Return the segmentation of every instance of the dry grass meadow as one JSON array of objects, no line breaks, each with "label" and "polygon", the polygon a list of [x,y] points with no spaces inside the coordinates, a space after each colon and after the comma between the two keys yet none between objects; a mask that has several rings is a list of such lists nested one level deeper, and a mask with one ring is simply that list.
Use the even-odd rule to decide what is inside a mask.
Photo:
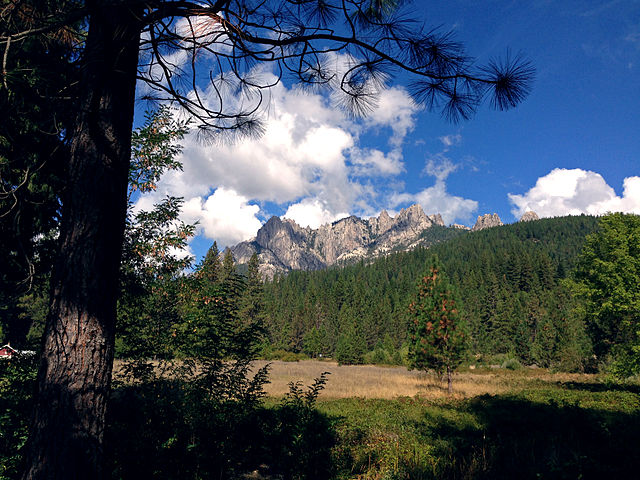
[{"label": "dry grass meadow", "polygon": [[[410,371],[400,366],[354,365],[339,365],[334,361],[303,360],[294,362],[258,360],[254,364],[254,371],[269,363],[269,383],[265,385],[266,394],[271,397],[281,397],[287,393],[291,382],[300,382],[303,387],[310,385],[324,372],[328,372],[328,380],[321,395],[322,399],[358,398],[379,399],[392,399],[400,397],[419,397],[425,399],[449,398],[446,388],[446,381],[433,374],[428,374],[421,371]],[[508,392],[516,392],[524,389],[557,386],[570,382],[588,383],[597,382],[596,375],[560,373],[552,373],[545,369],[534,369],[524,368],[516,370],[480,368],[471,370],[467,368],[455,372],[453,381],[454,397],[461,399],[487,394],[496,395]],[[116,360],[114,366],[114,379],[122,379],[122,360]]]},{"label": "dry grass meadow", "polygon": [[[398,397],[411,397],[418,396],[426,399],[447,398],[446,383],[433,375],[415,371],[409,371],[404,367],[385,367],[370,365],[339,365],[334,362],[311,360],[297,362],[265,361],[256,362],[256,368],[270,362],[270,382],[264,387],[269,396],[281,396],[288,392],[290,382],[300,381],[305,385],[309,385],[324,372],[330,373],[326,387],[320,396],[324,399],[354,397],[392,399]],[[535,386],[556,385],[568,382],[586,382],[595,381],[595,377],[581,374],[551,373],[543,369],[522,369],[517,371],[482,369],[471,370],[467,369],[456,373],[454,377],[454,395],[458,398],[468,398],[485,394],[492,395],[519,390]]]}]

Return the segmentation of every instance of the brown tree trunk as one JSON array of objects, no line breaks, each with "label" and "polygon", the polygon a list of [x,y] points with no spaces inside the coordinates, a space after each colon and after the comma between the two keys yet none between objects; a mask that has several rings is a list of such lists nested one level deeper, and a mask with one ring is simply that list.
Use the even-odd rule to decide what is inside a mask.
[{"label": "brown tree trunk", "polygon": [[453,391],[452,386],[452,370],[450,366],[448,364],[447,367],[447,372],[448,390],[448,394],[451,395],[452,395]]},{"label": "brown tree trunk", "polygon": [[36,407],[31,427],[25,479],[99,479],[103,477],[102,444],[106,405],[110,391],[119,267],[126,211],[126,199],[140,27],[137,15],[123,1],[107,7],[104,2],[87,2],[92,9],[89,14],[89,32],[83,55],[83,86],[77,122],[73,137],[67,188],[63,201],[59,251],[52,278],[51,307],[45,332],[45,339],[39,374]]}]

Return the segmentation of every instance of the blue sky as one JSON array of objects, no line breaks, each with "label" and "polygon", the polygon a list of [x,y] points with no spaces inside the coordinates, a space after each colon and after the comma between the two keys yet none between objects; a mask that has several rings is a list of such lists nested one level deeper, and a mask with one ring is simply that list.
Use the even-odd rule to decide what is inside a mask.
[{"label": "blue sky", "polygon": [[415,17],[430,25],[451,29],[478,63],[520,51],[536,66],[536,77],[531,95],[515,111],[497,112],[484,105],[471,120],[453,126],[437,114],[418,110],[410,101],[400,77],[381,95],[379,108],[364,120],[352,121],[331,106],[331,99],[321,95],[303,95],[284,84],[273,90],[265,137],[231,146],[207,146],[192,136],[185,139],[183,156],[184,172],[163,178],[156,193],[138,200],[138,207],[145,208],[166,193],[185,197],[184,220],[199,223],[198,236],[191,244],[192,252],[199,258],[215,239],[223,247],[250,238],[271,215],[284,215],[311,227],[351,214],[362,216],[376,215],[384,208],[392,214],[414,203],[420,203],[427,214],[442,213],[446,222],[472,225],[479,214],[497,212],[506,224],[515,221],[525,210],[532,209],[541,216],[622,211],[640,213],[640,0],[612,1],[555,1],[451,0],[447,2],[414,2]]}]

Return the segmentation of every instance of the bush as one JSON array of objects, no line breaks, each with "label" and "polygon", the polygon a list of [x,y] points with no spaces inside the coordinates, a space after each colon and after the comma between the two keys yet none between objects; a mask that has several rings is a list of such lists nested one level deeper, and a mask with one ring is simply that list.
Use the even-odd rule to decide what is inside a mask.
[{"label": "bush", "polygon": [[364,359],[365,364],[388,365],[393,364],[393,360],[387,351],[381,348],[376,348],[376,349],[365,354]]},{"label": "bush", "polygon": [[248,473],[256,471],[263,475],[291,479],[332,479],[331,449],[334,445],[333,430],[326,416],[316,411],[315,402],[327,379],[324,374],[305,391],[299,383],[291,384],[289,393],[280,404],[267,408],[260,402],[226,398],[222,395],[212,395],[190,382],[162,379],[135,385],[120,386],[115,389],[109,411],[109,420],[105,443],[113,479],[178,478],[189,479],[212,478],[251,478]]},{"label": "bush", "polygon": [[263,350],[260,356],[263,360],[278,360],[286,362],[296,362],[310,358],[306,354],[302,353],[298,353],[292,352],[282,349],[278,349],[276,350]]},{"label": "bush", "polygon": [[32,355],[0,360],[0,480],[19,479],[20,465],[23,451],[28,437],[28,430],[36,384],[38,360],[37,356]]},{"label": "bush", "polygon": [[518,359],[514,357],[510,358],[508,358],[504,360],[505,361],[501,364],[501,368],[511,370],[518,370],[522,368],[522,365]]}]

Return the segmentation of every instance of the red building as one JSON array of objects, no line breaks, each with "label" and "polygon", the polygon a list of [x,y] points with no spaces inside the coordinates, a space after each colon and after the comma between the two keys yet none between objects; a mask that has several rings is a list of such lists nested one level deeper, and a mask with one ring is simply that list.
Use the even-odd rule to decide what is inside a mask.
[{"label": "red building", "polygon": [[0,347],[0,358],[10,358],[14,355],[18,354],[19,352],[11,347],[8,343],[7,345]]}]

